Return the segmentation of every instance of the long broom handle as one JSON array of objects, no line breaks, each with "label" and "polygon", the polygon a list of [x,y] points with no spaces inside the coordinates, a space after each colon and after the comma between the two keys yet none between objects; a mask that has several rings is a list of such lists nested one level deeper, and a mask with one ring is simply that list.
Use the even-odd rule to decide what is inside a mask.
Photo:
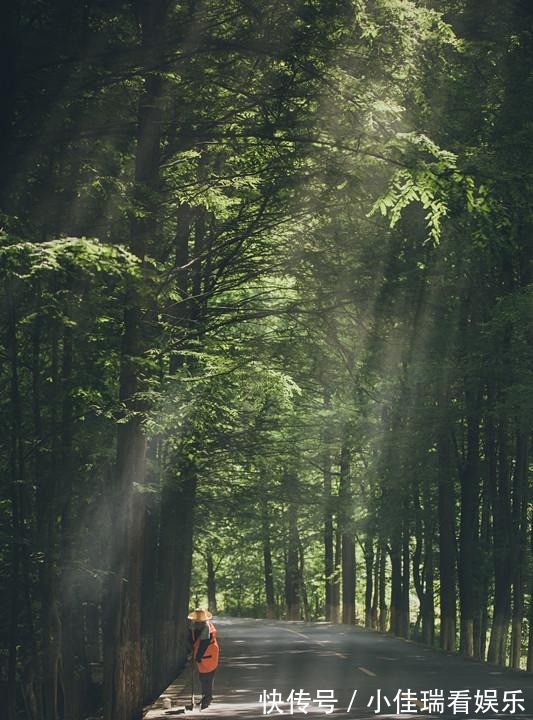
[{"label": "long broom handle", "polygon": [[194,692],[194,654],[191,658],[191,704],[194,708],[195,701]]}]

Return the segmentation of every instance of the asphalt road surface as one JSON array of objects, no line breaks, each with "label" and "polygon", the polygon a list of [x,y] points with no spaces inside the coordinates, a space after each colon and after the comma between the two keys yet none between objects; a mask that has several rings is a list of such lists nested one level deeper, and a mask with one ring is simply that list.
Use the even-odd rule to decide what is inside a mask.
[{"label": "asphalt road surface", "polygon": [[[501,717],[533,720],[533,674],[503,669],[360,628],[324,623],[287,622],[246,619],[214,618],[221,651],[221,660],[215,680],[214,701],[208,711],[195,710],[186,714],[208,717],[260,718],[290,716],[361,718],[365,720],[385,718],[496,718]],[[187,667],[168,692],[181,705],[191,703],[190,671]],[[164,711],[155,709],[147,714],[150,719],[169,717]]]}]

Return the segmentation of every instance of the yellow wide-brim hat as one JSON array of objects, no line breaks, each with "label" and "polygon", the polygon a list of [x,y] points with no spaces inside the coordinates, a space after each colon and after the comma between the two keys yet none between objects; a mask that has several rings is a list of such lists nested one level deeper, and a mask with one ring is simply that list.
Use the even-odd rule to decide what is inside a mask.
[{"label": "yellow wide-brim hat", "polygon": [[197,608],[188,615],[188,619],[197,622],[204,622],[209,620],[213,617],[211,612],[202,608]]}]

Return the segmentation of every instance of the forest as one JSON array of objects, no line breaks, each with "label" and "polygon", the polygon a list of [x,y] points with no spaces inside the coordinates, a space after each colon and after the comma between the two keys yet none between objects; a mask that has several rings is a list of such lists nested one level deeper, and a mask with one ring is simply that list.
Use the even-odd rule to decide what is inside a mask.
[{"label": "forest", "polygon": [[531,505],[533,393],[533,4],[525,0],[16,0],[4,6],[0,28],[0,293],[0,431],[0,701],[8,720],[136,720],[185,664],[186,613],[199,604],[226,615],[357,624],[493,663],[533,672],[533,541]]}]

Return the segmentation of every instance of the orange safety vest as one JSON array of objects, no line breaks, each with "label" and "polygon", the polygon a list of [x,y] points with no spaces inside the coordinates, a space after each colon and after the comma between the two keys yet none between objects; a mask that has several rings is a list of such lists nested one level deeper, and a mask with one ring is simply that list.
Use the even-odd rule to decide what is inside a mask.
[{"label": "orange safety vest", "polygon": [[[208,625],[210,633],[210,642],[202,658],[200,663],[197,663],[198,672],[203,673],[207,673],[216,669],[218,665],[219,655],[219,647],[216,638],[216,630],[214,625],[208,621]],[[193,657],[196,658],[196,656],[200,641],[199,637],[194,641],[193,648]]]}]

